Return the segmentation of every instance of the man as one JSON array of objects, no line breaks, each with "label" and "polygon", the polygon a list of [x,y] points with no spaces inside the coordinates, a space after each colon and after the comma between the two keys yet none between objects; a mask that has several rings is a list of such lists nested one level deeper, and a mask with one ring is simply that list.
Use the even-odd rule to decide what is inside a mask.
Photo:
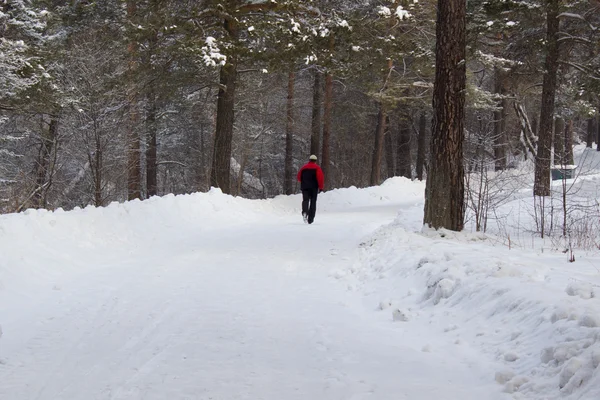
[{"label": "man", "polygon": [[323,191],[324,183],[324,177],[322,169],[316,164],[317,158],[314,154],[309,157],[309,162],[302,167],[298,172],[297,179],[301,184],[301,189],[303,197],[302,206],[302,214],[305,222],[312,225],[316,212],[317,194]]}]

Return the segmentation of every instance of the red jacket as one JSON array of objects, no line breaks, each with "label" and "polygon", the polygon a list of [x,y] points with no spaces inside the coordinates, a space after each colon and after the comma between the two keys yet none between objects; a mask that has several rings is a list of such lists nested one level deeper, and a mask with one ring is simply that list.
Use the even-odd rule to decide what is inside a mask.
[{"label": "red jacket", "polygon": [[317,189],[323,190],[324,186],[324,175],[322,169],[314,162],[309,162],[302,167],[299,171],[297,175],[297,179],[301,184],[301,190],[310,189]]}]

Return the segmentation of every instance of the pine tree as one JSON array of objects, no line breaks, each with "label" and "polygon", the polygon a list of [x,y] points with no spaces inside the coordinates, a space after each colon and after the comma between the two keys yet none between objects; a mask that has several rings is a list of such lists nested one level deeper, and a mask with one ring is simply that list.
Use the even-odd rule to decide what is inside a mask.
[{"label": "pine tree", "polygon": [[464,222],[464,171],[463,158],[465,85],[466,87],[466,2],[462,0],[439,0],[436,34],[436,70],[433,100],[434,117],[432,130],[431,159],[426,186],[425,201],[424,223],[435,228],[445,228],[458,231],[462,230]]}]

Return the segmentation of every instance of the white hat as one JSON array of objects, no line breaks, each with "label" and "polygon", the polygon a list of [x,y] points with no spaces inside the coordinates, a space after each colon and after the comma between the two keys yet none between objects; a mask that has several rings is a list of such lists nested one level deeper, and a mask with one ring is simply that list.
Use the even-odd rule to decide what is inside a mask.
[{"label": "white hat", "polygon": [[315,161],[317,160],[317,156],[313,154],[313,156],[312,154],[309,158],[309,160]]}]

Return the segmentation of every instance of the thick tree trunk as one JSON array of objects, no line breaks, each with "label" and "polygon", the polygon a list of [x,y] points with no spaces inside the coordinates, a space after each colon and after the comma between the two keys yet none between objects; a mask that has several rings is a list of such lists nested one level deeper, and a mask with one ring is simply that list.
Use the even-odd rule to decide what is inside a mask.
[{"label": "thick tree trunk", "polygon": [[372,160],[370,182],[370,186],[375,186],[380,184],[380,178],[382,155],[383,151],[384,137],[385,130],[386,113],[383,104],[380,103],[379,107],[380,107],[377,119],[374,144],[372,156]]},{"label": "thick tree trunk", "polygon": [[397,143],[397,162],[396,175],[412,179],[411,147],[410,148],[411,138],[410,122],[406,120],[401,120]]},{"label": "thick tree trunk", "polygon": [[384,147],[386,160],[387,178],[393,177],[395,174],[395,168],[394,151],[392,133],[392,129],[391,129],[389,116],[387,116],[385,125],[386,127],[384,135]]},{"label": "thick tree trunk", "polygon": [[146,127],[147,131],[146,138],[146,176],[147,198],[157,195],[157,174],[158,170],[157,165],[157,131],[156,114],[157,110],[156,103],[156,96],[153,88],[151,87],[147,95],[147,104]]},{"label": "thick tree trunk", "polygon": [[293,179],[293,144],[294,122],[294,112],[293,108],[294,104],[294,94],[295,74],[293,71],[288,73],[288,85],[287,108],[286,133],[285,158],[285,174],[284,178],[285,194],[289,195],[293,193],[294,182]]},{"label": "thick tree trunk", "polygon": [[589,118],[587,121],[587,126],[586,147],[588,148],[592,148],[593,146],[594,141],[595,137],[594,126],[594,118]]},{"label": "thick tree trunk", "polygon": [[[135,78],[138,67],[138,45],[136,40],[132,38],[128,45],[129,61],[129,69],[128,108],[129,119],[127,130],[127,164],[128,200],[141,199],[141,149],[140,136],[138,131],[139,119],[139,113],[137,109],[137,91],[135,83]],[[137,9],[136,0],[127,0],[127,16],[130,22],[135,24]]]},{"label": "thick tree trunk", "polygon": [[540,127],[537,153],[535,163],[534,195],[539,196],[550,196],[550,174],[551,154],[553,122],[559,51],[558,43],[559,21],[558,17],[559,9],[559,0],[547,0],[547,26],[546,47],[547,51],[545,63],[545,71],[543,80],[542,97],[542,106],[540,116]]},{"label": "thick tree trunk", "polygon": [[565,165],[565,146],[564,148],[565,140],[565,124],[563,118],[556,118],[554,128],[554,141],[553,139],[554,147],[554,165]]},{"label": "thick tree trunk", "polygon": [[465,87],[466,77],[466,2],[462,0],[438,0],[436,35],[436,67],[433,100],[433,119],[430,161],[426,183],[424,223],[435,228],[445,228],[458,231],[463,230],[464,220],[464,167],[463,160]]},{"label": "thick tree trunk", "polygon": [[424,112],[420,114],[419,125],[419,131],[417,143],[416,173],[417,180],[423,180],[423,172],[425,164],[426,152],[426,135],[427,133],[426,128],[427,122],[426,117],[426,113]]},{"label": "thick tree trunk", "polygon": [[[501,99],[498,104],[499,109],[494,112],[494,147],[495,169],[497,171],[506,169],[506,156],[507,140],[505,130],[506,106],[506,99]],[[501,95],[505,95],[504,75],[503,71],[499,68],[495,68],[495,93]]]},{"label": "thick tree trunk", "polygon": [[332,114],[333,92],[333,77],[331,73],[326,74],[325,88],[323,122],[323,138],[322,149],[321,166],[325,179],[324,187],[328,190],[330,179],[329,175],[330,155],[330,140],[331,132]]},{"label": "thick tree trunk", "polygon": [[322,87],[321,74],[316,67],[313,71],[314,79],[312,112],[311,135],[311,143],[310,154],[317,155],[320,153],[320,143],[321,127],[322,123],[321,119],[322,95]]},{"label": "thick tree trunk", "polygon": [[[214,139],[213,156],[210,182],[211,186],[220,188],[225,193],[229,194],[231,190],[230,183],[230,175],[233,133],[234,119],[234,99],[237,75],[237,55],[233,52],[228,55],[226,64],[221,67],[220,72],[220,85],[217,102],[216,130]],[[228,19],[225,23],[225,27],[231,38],[235,40],[238,36],[238,31],[237,22]]]}]

